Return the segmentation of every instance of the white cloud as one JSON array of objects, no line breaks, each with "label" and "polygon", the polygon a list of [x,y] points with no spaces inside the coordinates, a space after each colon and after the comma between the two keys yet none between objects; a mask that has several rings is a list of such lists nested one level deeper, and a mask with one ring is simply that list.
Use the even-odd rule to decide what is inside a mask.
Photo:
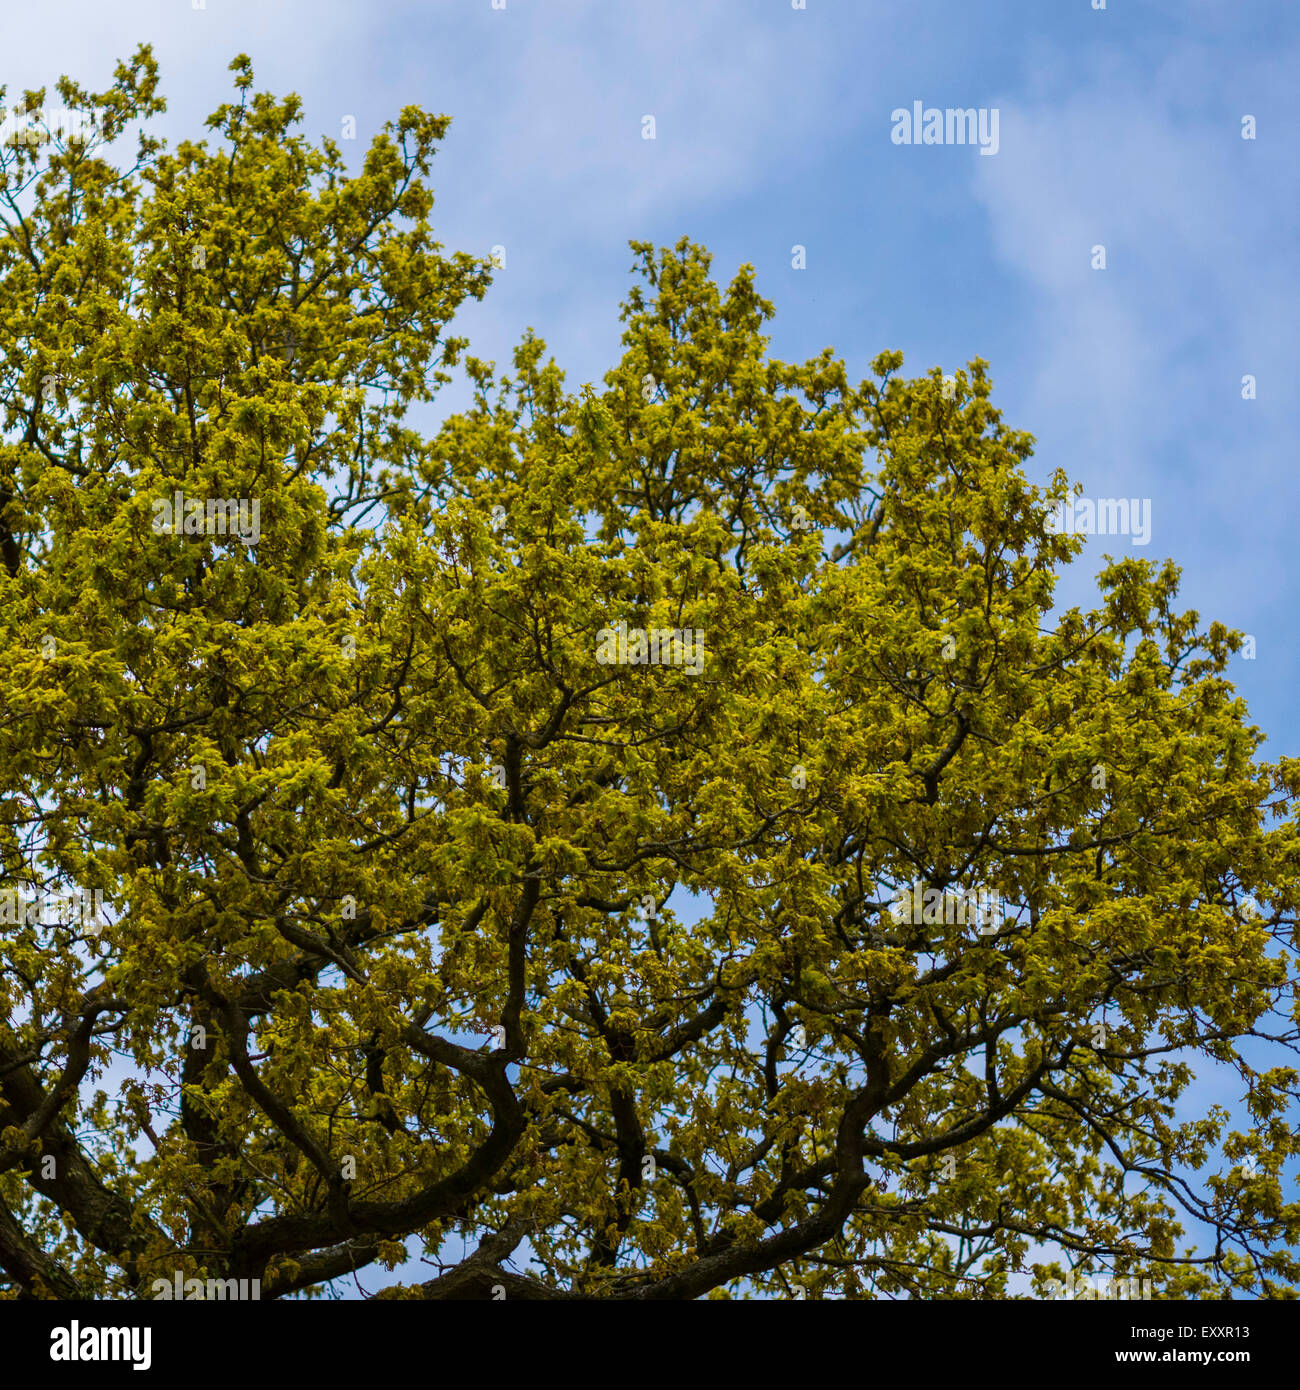
[{"label": "white cloud", "polygon": [[[1294,226],[1300,182],[1279,114],[1287,107],[1286,64],[1274,58],[1225,68],[1206,47],[1188,42],[1169,51],[1153,72],[1140,56],[1107,53],[1079,71],[1053,55],[1029,100],[1002,99],[1002,152],[975,169],[975,193],[987,212],[995,253],[1026,280],[1035,298],[1026,327],[1037,362],[1023,408],[1026,421],[1054,421],[1054,433],[1040,434],[1039,461],[1061,465],[1093,495],[1152,496],[1157,527],[1149,557],[1194,555],[1207,588],[1250,603],[1287,583],[1279,562],[1260,573],[1260,532],[1275,530],[1279,544],[1262,549],[1278,558],[1290,550],[1279,532],[1290,525],[1278,494],[1293,494],[1288,415],[1296,400],[1292,310],[1300,280],[1286,226]],[[1240,139],[1240,116],[1248,110],[1260,119],[1260,140]],[[1260,400],[1240,400],[1240,378],[1249,371],[1260,378]],[[1091,269],[1091,247],[1105,245],[1108,269]]]}]

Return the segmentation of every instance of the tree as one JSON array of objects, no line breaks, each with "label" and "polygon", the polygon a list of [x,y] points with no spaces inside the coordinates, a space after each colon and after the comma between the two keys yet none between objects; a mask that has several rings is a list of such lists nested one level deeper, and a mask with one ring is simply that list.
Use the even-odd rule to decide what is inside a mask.
[{"label": "tree", "polygon": [[[403,1268],[388,1296],[657,1299],[744,1296],[1041,1296],[1065,1270],[1152,1277],[1154,1297],[1295,1296],[1300,1210],[1281,1193],[1294,1087],[1295,761],[1266,764],[1226,672],[1241,636],[1176,608],[1178,569],[1128,558],[1105,565],[1095,610],[1053,613],[1054,580],[1082,543],[1050,525],[1068,482],[1028,483],[1031,437],[1003,426],[984,362],[906,380],[888,351],[857,386],[830,350],[799,366],[772,359],[762,330],[774,311],[743,266],[724,293],[702,247],[637,244],[621,361],[576,394],[531,333],[503,376],[446,333],[458,305],[485,292],[490,267],[433,240],[426,176],[447,121],[407,107],[349,176],[336,146],[300,135],[298,102],[255,92],[249,60],[235,59],[237,99],[209,119],[214,144],[140,140],[131,168],[111,163],[127,129],[162,110],[152,55],[142,48],[101,95],[61,82],[64,104],[95,119],[95,135],[16,144],[4,152],[0,586],[6,646],[0,718],[0,1263],[7,1297],[150,1297],[173,1278],[258,1279],[265,1299]],[[1250,1128],[1176,1108],[1208,1063],[1239,1081]],[[462,363],[473,400],[426,436],[407,419]],[[102,922],[74,895],[102,893]]]}]

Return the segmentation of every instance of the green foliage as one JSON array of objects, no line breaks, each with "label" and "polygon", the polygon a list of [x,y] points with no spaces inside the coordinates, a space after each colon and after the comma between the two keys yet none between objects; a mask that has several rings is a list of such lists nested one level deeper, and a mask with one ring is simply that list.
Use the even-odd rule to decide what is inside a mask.
[{"label": "green foliage", "polygon": [[[1039,1295],[1065,1268],[1151,1277],[1156,1297],[1295,1296],[1300,1209],[1282,1197],[1282,1164],[1293,1155],[1294,933],[1300,765],[1265,763],[1225,670],[1240,636],[1176,609],[1178,569],[1126,558],[1106,566],[1097,609],[1052,615],[1054,580],[1081,545],[1048,523],[1068,484],[1026,481],[1031,438],[1002,425],[984,362],[907,380],[890,352],[855,386],[830,350],[799,366],[771,359],[762,329],[773,313],[745,267],[722,292],[701,247],[638,244],[620,361],[599,386],[574,392],[531,334],[506,373],[466,355],[474,400],[427,439],[406,423],[464,352],[446,326],[487,285],[489,266],[433,240],[426,176],[448,121],[408,107],[349,175],[335,146],[297,134],[298,102],[257,94],[246,58],[206,140],[170,149],[143,135],[132,167],[112,165],[104,141],[163,109],[145,48],[101,95],[62,84],[65,104],[98,115],[102,138],[5,150],[0,173],[4,440],[0,447],[0,870],[6,890],[102,890],[110,922],[0,925],[0,1266],[7,1295],[129,1297],[174,1274],[260,1279],[267,1298],[402,1264],[412,1236],[442,1272],[384,1296],[682,1298],[788,1294],[968,1298]],[[256,499],[259,536],[158,533],[156,501]],[[607,628],[695,633],[703,667],[598,661]],[[904,919],[890,907],[911,886],[997,895],[991,923]],[[1238,1079],[1253,1129],[1228,1136],[1225,1111],[1188,1117],[1178,1099],[1211,1062]]]}]

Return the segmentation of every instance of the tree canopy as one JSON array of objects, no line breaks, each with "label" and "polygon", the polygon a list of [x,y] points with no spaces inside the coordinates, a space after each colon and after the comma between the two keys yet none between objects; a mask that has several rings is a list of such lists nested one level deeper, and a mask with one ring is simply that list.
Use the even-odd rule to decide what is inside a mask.
[{"label": "tree canopy", "polygon": [[[435,241],[428,177],[448,120],[408,106],[350,169],[336,144],[302,135],[300,102],[258,92],[246,57],[205,138],[171,148],[147,131],[163,108],[153,56],[143,47],[102,94],[62,81],[57,95],[95,130],[11,141],[0,158],[0,623],[0,1128],[0,1290],[4,1297],[144,1298],[172,1276],[259,1279],[263,1299],[360,1288],[406,1298],[1037,1297],[1067,1271],[1150,1277],[1154,1298],[1295,1297],[1300,1210],[1282,1191],[1293,1133],[1298,762],[1268,763],[1227,671],[1242,636],[1179,607],[1176,565],[1108,559],[1091,610],[1056,606],[1055,581],[1083,544],[1050,524],[1069,482],[1030,483],[1031,436],[1003,425],[985,362],[906,378],[900,353],[883,351],[857,385],[831,349],[800,365],[772,358],[764,330],[774,312],[746,266],[721,288],[700,245],[636,243],[620,361],[577,392],[531,333],[502,373],[450,332],[458,308],[488,291],[492,265]],[[460,369],[473,386],[467,406],[423,431],[410,416]]]}]

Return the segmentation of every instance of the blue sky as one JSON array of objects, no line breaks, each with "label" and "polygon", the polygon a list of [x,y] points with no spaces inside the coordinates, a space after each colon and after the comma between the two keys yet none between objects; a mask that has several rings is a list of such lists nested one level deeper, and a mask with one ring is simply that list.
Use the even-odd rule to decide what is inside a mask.
[{"label": "blue sky", "polygon": [[[777,308],[772,351],[800,360],[831,344],[859,378],[879,350],[902,348],[910,373],[987,358],[1008,423],[1036,435],[1035,477],[1062,466],[1089,496],[1151,498],[1151,543],[1097,537],[1060,596],[1082,601],[1104,550],[1174,558],[1184,567],[1185,604],[1256,636],[1257,656],[1233,671],[1273,754],[1300,752],[1291,696],[1300,667],[1291,639],[1300,359],[1297,331],[1300,91],[1300,7],[1290,0],[1072,0],[914,0],[906,5],[844,0],[660,0],[656,4],[560,0],[437,0],[359,5],[352,0],[230,0],[71,2],[13,19],[2,72],[12,91],[68,73],[97,82],[142,39],[155,43],[170,108],[163,127],[172,138],[199,133],[203,117],[229,94],[228,59],[248,51],[262,86],[303,95],[308,132],[339,136],[345,115],[357,118],[355,151],[408,101],[454,117],[434,172],[438,231],[449,248],[507,252],[485,304],[470,306],[459,322],[477,354],[504,362],[526,326],[537,328],[574,385],[598,378],[618,356],[618,306],[629,285],[629,237],[670,244],[683,234],[710,247],[720,280],[748,261]],[[999,149],[893,144],[890,112],[918,100],[929,106],[999,109]],[[1106,270],[1091,268],[1092,246],[1106,246]],[[1241,139],[1242,116],[1255,116],[1257,139]],[[1241,400],[1244,375],[1256,377],[1257,399]],[[791,268],[793,245],[806,246],[806,269]],[[642,116],[655,116],[656,139],[642,140]]]},{"label": "blue sky", "polygon": [[[528,325],[544,337],[572,386],[599,378],[619,355],[618,306],[630,283],[630,237],[668,245],[685,235],[710,247],[719,280],[749,261],[776,309],[772,351],[799,360],[832,345],[859,378],[880,350],[903,349],[909,374],[986,357],[1007,423],[1036,435],[1035,480],[1060,467],[1092,497],[1151,498],[1151,543],[1095,538],[1060,594],[1084,602],[1105,549],[1183,565],[1185,605],[1255,635],[1256,660],[1236,660],[1232,674],[1269,739],[1265,756],[1300,753],[1294,704],[1296,571],[1300,167],[1300,5],[1293,0],[1073,0],[808,0],[800,11],[787,0],[505,0],[420,0],[416,3],[344,0],[156,0],[69,1],[8,16],[2,77],[12,92],[68,74],[98,86],[141,40],[154,43],[170,108],[161,128],[173,140],[201,133],[202,118],[230,94],[229,59],[247,51],[261,86],[304,97],[307,132],[339,137],[345,116],[357,118],[357,158],[372,134],[408,102],[454,117],[434,167],[435,223],[448,248],[507,254],[486,299],[457,320],[476,354],[503,363]],[[998,109],[999,149],[893,144],[891,112],[913,105]],[[1106,269],[1092,269],[1093,246],[1106,246]],[[806,247],[806,269],[791,268],[794,245]],[[1257,399],[1241,399],[1245,375],[1256,378]],[[1241,139],[1245,115],[1255,117],[1257,139]],[[655,140],[642,139],[643,116],[655,116]]]}]

